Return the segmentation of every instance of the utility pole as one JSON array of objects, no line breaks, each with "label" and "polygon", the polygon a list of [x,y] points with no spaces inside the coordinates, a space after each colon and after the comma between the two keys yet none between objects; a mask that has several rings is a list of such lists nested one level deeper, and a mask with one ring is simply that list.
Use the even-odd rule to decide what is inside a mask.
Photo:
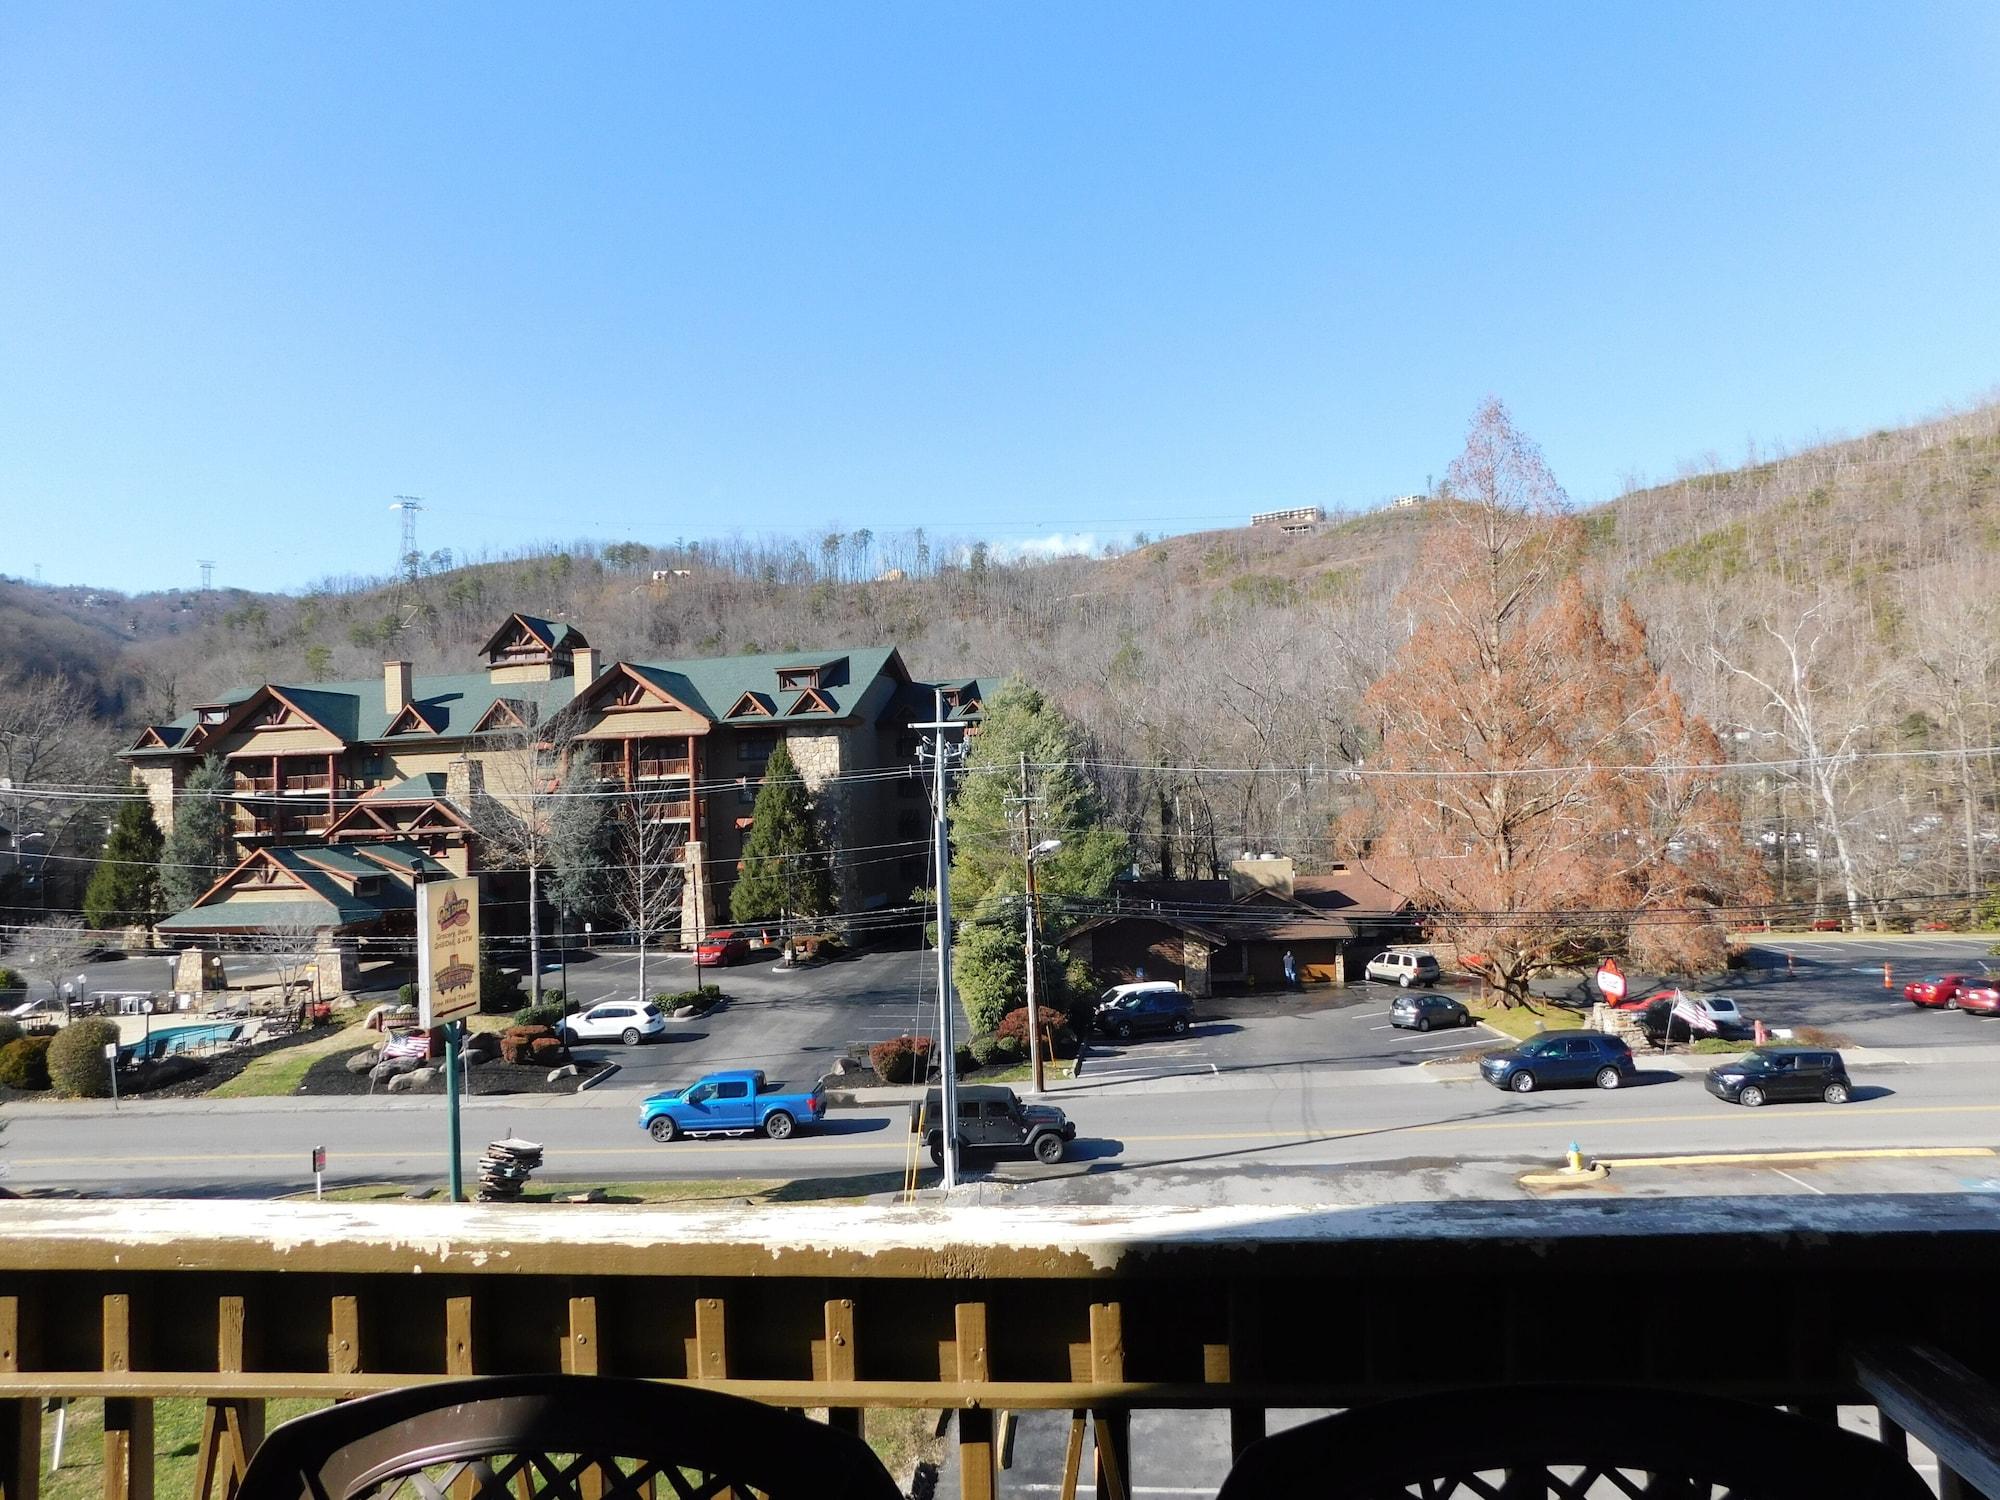
[{"label": "utility pole", "polygon": [[939,1040],[942,1120],[940,1124],[942,1187],[947,1193],[958,1184],[957,1089],[955,1071],[955,1038],[956,1000],[951,977],[951,922],[949,892],[950,847],[947,821],[948,761],[963,755],[963,742],[947,744],[946,731],[964,731],[965,722],[946,720],[942,688],[935,691],[934,721],[910,727],[932,732],[929,757],[933,771],[933,836],[937,901],[937,977],[939,997]]},{"label": "utility pole", "polygon": [[1034,838],[1033,805],[1042,799],[1031,796],[1025,751],[1019,757],[1020,793],[1014,800],[1022,807],[1024,822],[1024,949],[1026,984],[1026,1002],[1031,1068],[1031,1091],[1037,1095],[1045,1091],[1044,1059],[1038,1001],[1038,980],[1036,870],[1038,851]]}]

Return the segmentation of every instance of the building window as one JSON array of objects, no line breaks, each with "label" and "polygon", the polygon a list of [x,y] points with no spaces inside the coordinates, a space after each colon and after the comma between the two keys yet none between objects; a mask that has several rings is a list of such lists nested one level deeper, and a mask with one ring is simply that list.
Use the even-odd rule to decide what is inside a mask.
[{"label": "building window", "polygon": [[768,760],[776,744],[777,736],[764,734],[738,736],[736,750],[738,762],[761,764]]},{"label": "building window", "polygon": [[780,691],[796,691],[806,689],[816,689],[819,685],[820,667],[815,666],[803,668],[781,669],[777,673]]}]

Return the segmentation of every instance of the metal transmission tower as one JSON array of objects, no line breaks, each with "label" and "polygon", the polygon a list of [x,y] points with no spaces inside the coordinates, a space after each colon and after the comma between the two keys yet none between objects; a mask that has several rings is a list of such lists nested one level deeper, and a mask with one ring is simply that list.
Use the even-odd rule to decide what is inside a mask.
[{"label": "metal transmission tower", "polygon": [[389,509],[401,512],[401,541],[398,559],[397,582],[392,607],[400,630],[408,628],[418,609],[417,590],[421,561],[416,538],[416,517],[424,508],[422,497],[411,495],[396,495]]},{"label": "metal transmission tower", "polygon": [[215,564],[214,560],[198,560],[198,566],[201,572],[200,592],[206,594],[212,590],[212,577]]},{"label": "metal transmission tower", "polygon": [[934,776],[933,808],[934,820],[933,834],[937,900],[939,1023],[937,1055],[940,1063],[941,1102],[942,1188],[948,1192],[957,1185],[959,1163],[955,1058],[956,998],[951,975],[952,934],[949,889],[950,843],[947,823],[948,771],[950,764],[963,758],[966,748],[964,741],[946,742],[946,732],[966,730],[966,722],[946,720],[943,690],[935,690],[934,721],[909,725],[911,729],[932,732],[931,744],[919,746],[919,756],[931,762]]}]

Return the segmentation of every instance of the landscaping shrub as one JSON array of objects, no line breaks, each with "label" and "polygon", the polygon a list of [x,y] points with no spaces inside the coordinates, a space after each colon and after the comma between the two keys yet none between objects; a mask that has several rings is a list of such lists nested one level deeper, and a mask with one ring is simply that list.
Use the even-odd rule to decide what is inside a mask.
[{"label": "landscaping shrub", "polygon": [[698,1015],[712,1008],[721,998],[720,987],[713,985],[704,985],[697,989],[678,992],[660,992],[653,996],[653,1003],[664,1012],[670,1012],[684,1006],[692,1007]]},{"label": "landscaping shrub", "polygon": [[[1052,1009],[1042,1011],[1040,1017],[1044,1042],[1045,1056],[1059,1058],[1073,1057],[1077,1051],[1076,1036],[1064,1012]],[[1003,1018],[996,1036],[1014,1039],[1023,1054],[1028,1051],[1027,1011],[1024,1006],[1010,1011]]]},{"label": "landscaping shrub", "polygon": [[970,1045],[970,1052],[975,1065],[982,1067],[987,1067],[1006,1062],[1011,1060],[1003,1049],[997,1036],[977,1037]]},{"label": "landscaping shrub", "polygon": [[0,965],[0,990],[20,989],[25,988],[25,979],[19,971]]},{"label": "landscaping shrub", "polygon": [[535,1026],[553,1028],[561,1022],[564,1017],[577,1011],[576,1005],[559,996],[556,1000],[546,1000],[542,1005],[525,1007],[517,1012],[514,1018],[514,1027]]},{"label": "landscaping shrub", "polygon": [[53,1040],[50,1036],[17,1037],[0,1047],[0,1084],[24,1091],[40,1091],[48,1089],[51,1083],[47,1058]]},{"label": "landscaping shrub", "polygon": [[955,1048],[954,1057],[955,1073],[961,1076],[973,1070],[978,1064],[970,1045],[960,1045]]},{"label": "landscaping shrub", "polygon": [[8,1017],[0,1017],[0,1048],[24,1036],[24,1029],[20,1023]]},{"label": "landscaping shrub", "polygon": [[397,992],[397,1003],[401,1005],[414,1006],[419,1003],[419,988],[414,982],[401,985]]},{"label": "landscaping shrub", "polygon": [[500,1039],[500,1055],[505,1062],[512,1064],[528,1064],[532,1059],[532,1050],[535,1044],[542,1041],[557,1042],[553,1030],[545,1025],[517,1025],[504,1032]]},{"label": "landscaping shrub", "polygon": [[884,1083],[911,1083],[927,1075],[932,1046],[931,1039],[906,1035],[871,1045],[869,1052],[870,1066]]},{"label": "landscaping shrub", "polygon": [[1024,1038],[1013,1036],[995,1036],[993,1040],[996,1052],[1007,1062],[1017,1061],[1024,1056],[1026,1051]]},{"label": "landscaping shrub", "polygon": [[56,1034],[46,1058],[52,1085],[62,1097],[83,1098],[109,1097],[111,1093],[111,1062],[104,1055],[104,1047],[119,1040],[118,1028],[110,1021],[98,1018],[89,1018],[72,1022]]},{"label": "landscaping shrub", "polygon": [[567,1060],[567,1050],[559,1039],[551,1036],[534,1039],[529,1048],[529,1059],[532,1065],[550,1067],[558,1066]]}]

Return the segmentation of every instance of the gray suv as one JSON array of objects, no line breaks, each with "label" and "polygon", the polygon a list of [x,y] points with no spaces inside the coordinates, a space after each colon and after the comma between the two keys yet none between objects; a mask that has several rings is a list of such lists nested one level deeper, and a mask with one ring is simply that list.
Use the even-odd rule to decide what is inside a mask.
[{"label": "gray suv", "polygon": [[[1024,1150],[1046,1165],[1061,1162],[1077,1128],[1058,1107],[1024,1104],[1010,1088],[992,1085],[962,1085],[957,1089],[958,1139],[961,1156],[972,1151],[1009,1152]],[[912,1104],[912,1129],[923,1131],[926,1148],[934,1164],[943,1164],[942,1091],[932,1087],[920,1104]]]}]

